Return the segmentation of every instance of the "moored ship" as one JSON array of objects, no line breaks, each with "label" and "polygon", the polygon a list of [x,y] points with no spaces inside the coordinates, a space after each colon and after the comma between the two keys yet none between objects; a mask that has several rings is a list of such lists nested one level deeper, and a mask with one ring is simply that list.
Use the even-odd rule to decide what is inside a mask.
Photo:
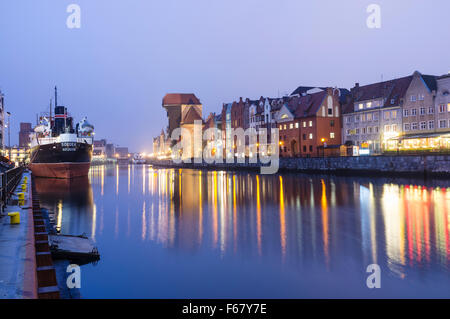
[{"label": "moored ship", "polygon": [[44,116],[40,120],[40,124],[35,127],[34,131],[31,135],[31,150],[29,167],[32,171],[33,175],[37,177],[64,178],[72,178],[76,177],[87,176],[89,171],[92,155],[93,133],[94,127],[88,123],[86,117],[73,128],[73,118],[68,115],[66,106],[57,106],[57,96],[55,87],[55,100],[54,117],[52,117],[51,110],[48,118]]}]

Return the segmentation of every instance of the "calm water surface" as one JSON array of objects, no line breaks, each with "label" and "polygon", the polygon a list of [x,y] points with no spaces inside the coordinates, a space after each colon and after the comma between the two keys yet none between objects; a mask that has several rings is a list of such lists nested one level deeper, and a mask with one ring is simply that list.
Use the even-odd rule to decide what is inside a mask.
[{"label": "calm water surface", "polygon": [[[217,171],[158,169],[143,165],[92,167],[89,178],[70,181],[35,179],[42,206],[55,212],[62,233],[76,235],[85,233],[93,238],[100,251],[101,259],[98,263],[82,266],[82,297],[88,298],[246,298],[413,297],[450,297],[450,181],[429,181],[406,179],[335,177],[316,175],[288,174],[267,176],[250,173],[236,173]],[[381,266],[381,289],[368,289],[366,285],[366,267],[373,262]]]}]

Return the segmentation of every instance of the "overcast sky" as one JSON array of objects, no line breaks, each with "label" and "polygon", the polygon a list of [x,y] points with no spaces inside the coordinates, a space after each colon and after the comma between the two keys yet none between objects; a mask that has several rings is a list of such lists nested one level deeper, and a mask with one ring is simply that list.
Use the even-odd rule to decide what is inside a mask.
[{"label": "overcast sky", "polygon": [[[129,146],[132,151],[150,151],[153,137],[167,125],[166,115],[161,106],[162,97],[168,92],[193,92],[202,101],[204,118],[211,111],[220,111],[223,102],[230,102],[241,97],[257,98],[262,95],[273,97],[292,92],[298,85],[352,87],[356,81],[365,84],[407,75],[418,69],[421,73],[441,75],[450,71],[450,18],[450,0],[316,0],[312,1],[290,0],[153,0],[0,0],[0,89],[4,92],[6,109],[12,113],[12,143],[18,143],[19,122],[36,122],[36,113],[46,111],[56,83],[60,89],[59,104],[65,104],[78,121],[85,114],[96,129],[96,138],[105,138],[117,145]],[[381,6],[381,29],[369,29],[366,24],[367,16],[366,9],[371,2]],[[81,7],[81,29],[68,29],[66,8],[73,2]]]}]

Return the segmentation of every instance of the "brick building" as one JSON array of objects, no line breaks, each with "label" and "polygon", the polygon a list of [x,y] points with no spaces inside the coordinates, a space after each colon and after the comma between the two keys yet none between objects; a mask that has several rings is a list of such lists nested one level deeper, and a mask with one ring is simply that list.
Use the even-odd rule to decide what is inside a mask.
[{"label": "brick building", "polygon": [[22,148],[28,148],[30,143],[30,134],[33,133],[32,124],[30,123],[20,123],[19,140],[19,147]]},{"label": "brick building", "polygon": [[316,93],[290,97],[281,107],[276,116],[276,120],[279,130],[279,153],[281,157],[309,157],[326,155],[336,148],[337,152],[341,142],[341,126],[340,115],[341,115],[339,98],[340,94],[338,89],[326,88],[326,90],[321,90]]}]

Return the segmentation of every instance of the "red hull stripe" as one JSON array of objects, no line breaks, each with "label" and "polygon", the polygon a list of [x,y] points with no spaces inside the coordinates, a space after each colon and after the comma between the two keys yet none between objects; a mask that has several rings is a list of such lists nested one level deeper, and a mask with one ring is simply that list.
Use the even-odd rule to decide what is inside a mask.
[{"label": "red hull stripe", "polygon": [[90,162],[85,163],[35,163],[29,164],[29,167],[32,171],[33,176],[38,177],[61,178],[70,178],[86,176],[88,175],[90,166]]}]

